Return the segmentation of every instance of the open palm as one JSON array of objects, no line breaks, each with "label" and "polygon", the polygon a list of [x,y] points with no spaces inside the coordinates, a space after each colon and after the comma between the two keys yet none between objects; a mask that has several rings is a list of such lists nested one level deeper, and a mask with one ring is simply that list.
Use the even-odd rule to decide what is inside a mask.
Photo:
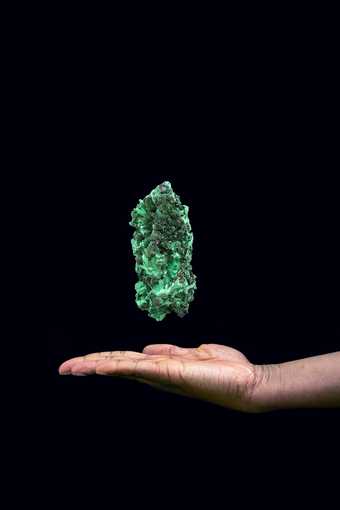
[{"label": "open palm", "polygon": [[184,348],[166,344],[158,344],[145,347],[142,353],[127,351],[118,351],[95,353],[71,359],[62,364],[59,369],[60,375],[101,375],[127,377],[150,385],[159,389],[209,401],[230,408],[240,410],[248,410],[255,381],[255,368],[242,353],[230,347],[214,344],[204,344],[197,348]]}]

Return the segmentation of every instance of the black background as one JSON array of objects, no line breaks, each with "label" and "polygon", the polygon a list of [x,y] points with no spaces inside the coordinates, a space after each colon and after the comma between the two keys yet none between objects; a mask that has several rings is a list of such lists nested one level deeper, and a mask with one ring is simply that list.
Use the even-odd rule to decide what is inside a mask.
[{"label": "black background", "polygon": [[[250,82],[236,73],[224,81],[211,70],[211,83],[197,71],[182,69],[176,78],[161,65],[154,80],[149,67],[137,66],[132,74],[118,73],[113,63],[109,71],[97,58],[79,61],[78,55],[54,67],[48,79],[46,143],[42,149],[48,178],[45,196],[47,201],[46,232],[48,238],[47,299],[49,329],[46,391],[48,456],[50,469],[60,461],[66,465],[60,474],[72,485],[77,474],[93,476],[106,465],[102,480],[111,479],[117,488],[125,479],[152,480],[168,470],[183,481],[197,473],[197,481],[208,466],[223,465],[221,476],[228,470],[241,477],[245,471],[255,470],[259,459],[299,460],[334,448],[338,441],[339,414],[337,410],[293,410],[257,415],[241,414],[208,404],[160,392],[130,381],[96,377],[59,377],[58,365],[68,358],[85,353],[109,350],[141,350],[149,343],[172,343],[182,346],[197,346],[211,341],[239,348],[253,363],[274,363],[339,350],[340,344],[333,262],[336,237],[334,181],[328,171],[332,166],[319,121],[321,108],[310,85],[308,70],[293,69],[282,83],[282,75],[273,62],[270,83],[264,69],[255,69],[260,81]],[[194,239],[193,269],[197,277],[198,288],[188,316],[182,319],[172,316],[158,324],[137,308],[134,301],[134,261],[131,250],[130,213],[138,201],[164,180],[169,180],[185,204],[189,205]]]}]

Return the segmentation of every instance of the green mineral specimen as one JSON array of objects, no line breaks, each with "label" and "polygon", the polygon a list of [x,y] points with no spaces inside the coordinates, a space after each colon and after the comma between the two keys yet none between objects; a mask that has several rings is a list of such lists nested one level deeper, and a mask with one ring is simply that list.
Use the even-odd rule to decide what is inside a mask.
[{"label": "green mineral specimen", "polygon": [[163,320],[168,313],[175,312],[180,318],[188,313],[189,305],[193,300],[196,287],[196,277],[193,273],[191,263],[192,256],[193,236],[188,215],[188,206],[182,205],[179,196],[173,192],[170,182],[165,181],[158,186],[138,204],[132,212],[132,220],[129,224],[135,228],[132,242],[132,248],[136,261],[135,269],[139,279],[135,286],[137,306],[142,310],[147,311],[149,316],[158,321]]}]

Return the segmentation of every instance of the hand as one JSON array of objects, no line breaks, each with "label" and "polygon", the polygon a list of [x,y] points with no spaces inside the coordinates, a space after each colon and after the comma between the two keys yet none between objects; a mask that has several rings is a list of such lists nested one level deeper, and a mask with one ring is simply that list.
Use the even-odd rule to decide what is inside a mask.
[{"label": "hand", "polygon": [[242,353],[232,348],[215,344],[204,344],[197,348],[181,348],[174,345],[158,344],[145,347],[143,353],[126,351],[119,351],[96,353],[71,359],[62,364],[59,369],[60,375],[100,375],[125,377],[145,383],[156,388],[186,396],[205,400],[228,408],[250,412],[253,410],[252,397],[257,378],[256,367],[250,363]]}]

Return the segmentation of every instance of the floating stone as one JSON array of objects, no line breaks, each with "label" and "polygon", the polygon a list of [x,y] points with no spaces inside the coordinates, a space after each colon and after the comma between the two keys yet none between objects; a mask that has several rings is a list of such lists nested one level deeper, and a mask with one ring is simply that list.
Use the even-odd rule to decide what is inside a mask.
[{"label": "floating stone", "polygon": [[130,224],[135,230],[132,241],[132,249],[136,260],[135,269],[138,276],[138,281],[135,286],[136,294],[136,304],[142,310],[147,311],[149,316],[158,321],[163,320],[168,313],[175,312],[180,318],[188,313],[189,305],[193,300],[196,287],[196,277],[193,273],[191,262],[192,258],[193,236],[188,215],[189,207],[181,204],[180,197],[173,192],[170,182],[165,181],[158,186],[138,204],[131,214],[132,218]]}]

